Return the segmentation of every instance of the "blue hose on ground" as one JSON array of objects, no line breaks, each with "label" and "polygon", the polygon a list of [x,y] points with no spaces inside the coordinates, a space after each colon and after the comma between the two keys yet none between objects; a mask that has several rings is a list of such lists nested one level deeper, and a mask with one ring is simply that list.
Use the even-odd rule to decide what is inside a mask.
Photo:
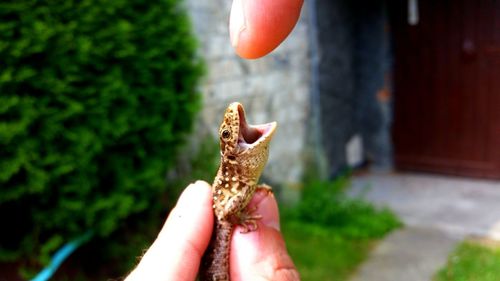
[{"label": "blue hose on ground", "polygon": [[56,252],[53,256],[50,263],[36,276],[29,281],[46,281],[50,279],[57,270],[61,264],[65,261],[67,257],[73,253],[76,249],[86,242],[92,237],[93,233],[92,231],[87,231],[86,233],[79,237],[67,243]]}]

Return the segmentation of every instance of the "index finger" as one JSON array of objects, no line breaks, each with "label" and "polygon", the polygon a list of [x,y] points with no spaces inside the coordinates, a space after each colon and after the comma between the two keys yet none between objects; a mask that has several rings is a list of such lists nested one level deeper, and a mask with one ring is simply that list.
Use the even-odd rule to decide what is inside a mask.
[{"label": "index finger", "polygon": [[237,54],[243,58],[252,59],[258,58],[267,54],[277,47],[290,33],[296,24],[299,18],[303,0],[234,0],[232,4],[229,25],[231,42]]}]

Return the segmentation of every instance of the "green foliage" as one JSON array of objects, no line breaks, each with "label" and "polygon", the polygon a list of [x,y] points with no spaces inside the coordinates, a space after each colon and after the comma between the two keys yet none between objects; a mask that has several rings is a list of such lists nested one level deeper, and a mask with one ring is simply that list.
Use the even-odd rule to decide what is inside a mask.
[{"label": "green foliage", "polygon": [[184,157],[176,162],[179,164],[171,170],[168,176],[168,191],[167,196],[173,200],[168,200],[169,207],[173,207],[181,193],[187,185],[197,180],[203,180],[211,184],[217,172],[220,160],[220,148],[218,140],[212,138],[212,136],[205,136],[202,141],[195,142],[196,148],[185,148],[187,149],[191,149],[191,153],[185,153],[190,156],[190,158]]},{"label": "green foliage", "polygon": [[[176,166],[170,169],[167,181],[167,190],[154,202],[162,202],[162,204],[156,204],[141,212],[131,216],[121,223],[118,229],[112,233],[109,237],[93,239],[75,252],[65,264],[65,268],[58,271],[54,280],[74,280],[74,272],[78,272],[83,280],[105,280],[125,276],[136,264],[137,260],[156,238],[170,210],[176,202],[180,194],[188,184],[198,180],[212,181],[216,173],[220,155],[218,144],[211,137],[207,136],[193,148],[185,145],[178,154],[185,154],[176,161]],[[97,256],[95,252],[101,252]]]},{"label": "green foliage", "polygon": [[319,225],[333,229],[347,237],[356,238],[369,238],[382,237],[391,230],[402,225],[396,216],[388,209],[377,209],[369,203],[357,198],[348,197],[345,193],[345,189],[349,182],[349,176],[343,176],[334,181],[315,181],[305,184],[302,194],[302,198],[298,205],[293,209],[288,211],[292,219],[299,220],[306,223]]},{"label": "green foliage", "polygon": [[199,107],[199,97],[196,87],[203,70],[202,65],[196,54],[196,45],[187,16],[176,0],[144,1],[140,0],[116,1],[51,1],[18,0],[0,2],[0,219],[6,228],[0,235],[0,261],[22,259],[31,263],[46,262],[55,249],[72,238],[92,229],[98,238],[109,237],[125,219],[150,209],[161,209],[159,197],[166,191],[165,173],[175,162],[177,150],[192,127],[194,116]]},{"label": "green foliage", "polygon": [[500,248],[490,248],[471,242],[463,242],[458,246],[450,256],[445,267],[438,271],[434,279],[436,281],[465,281],[469,280],[482,281],[493,281],[500,280]]},{"label": "green foliage", "polygon": [[301,280],[306,281],[310,280],[335,281],[340,281],[347,280],[350,275],[365,258],[372,247],[373,241],[365,239],[361,240],[350,239],[345,237],[333,229],[328,228],[321,226],[293,221],[289,222],[284,221],[282,225],[282,231],[287,243],[287,248],[291,256],[301,275]]},{"label": "green foliage", "polygon": [[388,209],[378,209],[359,198],[348,197],[345,192],[349,182],[349,176],[345,175],[333,181],[311,181],[304,184],[301,201],[294,207],[282,210],[282,227],[288,250],[298,269],[301,274],[302,280],[332,280],[339,281],[348,280],[349,276],[366,257],[375,241],[401,225],[397,217]]}]

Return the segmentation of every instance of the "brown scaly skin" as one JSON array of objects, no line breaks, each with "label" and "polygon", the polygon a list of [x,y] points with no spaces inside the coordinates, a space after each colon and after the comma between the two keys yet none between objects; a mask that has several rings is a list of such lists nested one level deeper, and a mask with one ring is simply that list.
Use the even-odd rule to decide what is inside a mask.
[{"label": "brown scaly skin", "polygon": [[221,155],[221,164],[212,186],[214,217],[214,229],[209,246],[203,257],[200,270],[200,277],[202,281],[230,281],[229,270],[229,262],[230,242],[233,229],[237,224],[244,227],[243,232],[253,231],[257,229],[256,220],[260,219],[259,215],[246,208],[257,189],[271,190],[269,186],[257,184],[268,158],[269,144],[276,128],[276,122],[251,126],[246,123],[243,106],[236,102],[229,105],[225,112],[223,121],[220,127],[219,132]]}]

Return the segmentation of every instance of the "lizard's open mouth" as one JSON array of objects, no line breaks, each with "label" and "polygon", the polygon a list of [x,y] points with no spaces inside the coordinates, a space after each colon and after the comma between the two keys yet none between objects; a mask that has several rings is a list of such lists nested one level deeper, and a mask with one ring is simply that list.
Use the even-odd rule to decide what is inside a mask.
[{"label": "lizard's open mouth", "polygon": [[243,108],[241,104],[238,107],[238,111],[240,123],[239,130],[239,138],[238,143],[239,147],[246,149],[256,146],[263,141],[268,138],[272,137],[277,125],[276,122],[267,123],[263,124],[255,125],[251,125],[246,122],[245,113]]}]

